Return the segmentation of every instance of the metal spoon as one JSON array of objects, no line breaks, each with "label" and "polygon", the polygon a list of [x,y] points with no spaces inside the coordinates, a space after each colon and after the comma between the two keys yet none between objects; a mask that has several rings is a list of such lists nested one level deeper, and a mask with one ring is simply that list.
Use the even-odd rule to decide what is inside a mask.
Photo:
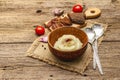
[{"label": "metal spoon", "polygon": [[[96,52],[94,43],[96,35],[95,36],[95,31],[92,30],[92,28],[86,28],[85,31],[88,37],[88,40],[89,42],[92,46],[93,52],[93,66],[96,65],[96,63],[94,55]],[[93,68],[94,68],[95,67],[93,67]]]},{"label": "metal spoon", "polygon": [[[89,42],[92,46],[93,50],[93,55],[95,55],[95,57],[92,57],[96,59],[93,59],[95,64],[97,61],[97,65],[100,66],[101,66],[98,55],[97,54],[97,53],[94,42],[96,40],[95,36],[96,38],[95,30],[94,32],[91,28],[87,28],[83,31],[85,31],[88,37]],[[102,75],[103,73],[101,69],[100,69],[99,70]],[[100,67],[99,67],[98,68],[102,68]]]},{"label": "metal spoon", "polygon": [[[103,74],[103,73],[101,65],[100,60],[98,56],[98,44],[97,46],[98,42],[98,40],[97,42],[98,38],[99,38],[103,35],[104,31],[102,26],[98,24],[94,24],[92,28],[95,32],[96,36],[95,37],[96,41],[95,39],[95,44],[96,54],[93,55],[93,59],[95,59],[95,57],[98,57],[98,60],[93,60],[93,68],[96,69],[96,63],[99,63],[98,66],[100,73]],[[99,62],[94,62],[97,61]]]},{"label": "metal spoon", "polygon": [[[96,36],[95,37],[96,41],[95,39],[95,47],[98,54],[98,44],[97,46],[98,42],[97,43],[98,38],[99,38],[103,35],[104,31],[103,32],[103,27],[99,24],[94,24],[92,28],[95,32]],[[93,64],[93,68],[96,69],[96,62],[94,62],[95,60],[93,60]],[[95,55],[94,54],[94,59],[95,59]]]}]

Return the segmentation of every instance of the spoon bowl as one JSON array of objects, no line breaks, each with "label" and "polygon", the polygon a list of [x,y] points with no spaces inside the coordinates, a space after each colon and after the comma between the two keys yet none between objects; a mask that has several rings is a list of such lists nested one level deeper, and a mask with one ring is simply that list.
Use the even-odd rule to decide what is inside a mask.
[{"label": "spoon bowl", "polygon": [[88,37],[88,42],[92,44],[94,42],[95,38],[95,36],[96,36],[94,31],[90,28],[86,28],[85,31]]},{"label": "spoon bowl", "polygon": [[96,35],[96,39],[97,39],[102,36],[104,32],[103,27],[99,24],[94,24],[92,28],[94,31]]}]

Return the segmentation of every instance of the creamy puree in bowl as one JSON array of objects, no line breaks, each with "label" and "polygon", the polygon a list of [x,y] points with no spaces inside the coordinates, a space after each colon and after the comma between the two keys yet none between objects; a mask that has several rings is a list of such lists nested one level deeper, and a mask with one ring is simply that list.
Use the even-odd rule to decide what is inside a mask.
[{"label": "creamy puree in bowl", "polygon": [[59,39],[55,42],[54,47],[55,48],[61,51],[74,51],[79,49],[82,48],[83,43],[76,37],[73,35],[63,35],[62,37],[58,38]]}]

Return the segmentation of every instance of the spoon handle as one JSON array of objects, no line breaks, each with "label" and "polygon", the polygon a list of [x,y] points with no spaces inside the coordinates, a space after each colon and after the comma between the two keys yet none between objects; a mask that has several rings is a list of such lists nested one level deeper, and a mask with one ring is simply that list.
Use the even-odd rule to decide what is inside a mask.
[{"label": "spoon handle", "polygon": [[95,54],[98,54],[98,48],[97,41],[96,39],[94,43],[95,47],[95,53],[93,55],[93,68],[96,69],[96,62],[95,58],[96,58]]},{"label": "spoon handle", "polygon": [[93,69],[96,69],[96,65],[95,54],[97,50],[95,50],[95,44],[93,42],[92,46],[93,50]]},{"label": "spoon handle", "polygon": [[94,48],[95,51],[93,52],[95,52],[93,56],[95,60],[94,67],[95,69],[96,67],[96,63],[98,67],[100,73],[103,74],[102,68],[98,54],[98,51],[97,40],[95,40],[94,46],[95,50]]}]

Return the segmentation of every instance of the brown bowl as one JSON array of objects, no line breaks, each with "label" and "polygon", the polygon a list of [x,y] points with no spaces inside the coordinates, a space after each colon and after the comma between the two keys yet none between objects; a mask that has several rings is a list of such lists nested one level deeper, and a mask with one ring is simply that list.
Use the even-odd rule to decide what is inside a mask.
[{"label": "brown bowl", "polygon": [[[50,50],[55,56],[61,60],[66,61],[71,61],[78,58],[79,57],[84,53],[87,47],[88,39],[88,38],[85,32],[79,29],[72,27],[61,27],[63,28],[59,28],[51,32],[48,37],[48,45]],[[82,48],[79,49],[74,51],[61,51],[54,48],[54,45],[55,43],[58,39],[60,37],[65,34],[70,34],[76,36],[78,39],[79,37],[79,39],[83,44]]]}]

